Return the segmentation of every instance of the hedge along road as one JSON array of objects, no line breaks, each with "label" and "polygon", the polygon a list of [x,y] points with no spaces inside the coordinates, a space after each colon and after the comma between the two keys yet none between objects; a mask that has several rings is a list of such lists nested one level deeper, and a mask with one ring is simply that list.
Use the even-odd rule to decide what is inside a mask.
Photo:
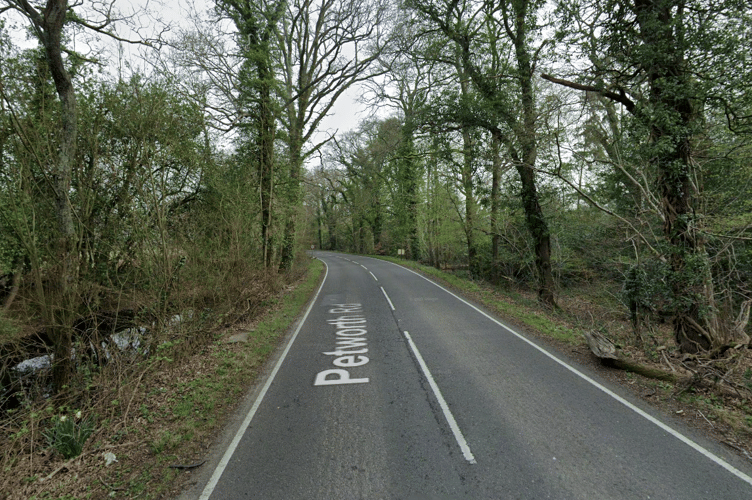
[{"label": "hedge along road", "polygon": [[751,467],[734,455],[647,408],[620,389],[598,380],[598,376],[540,347],[456,295],[405,268],[376,259],[321,252],[314,254],[327,265],[327,274],[313,302],[282,352],[227,450],[186,498],[218,499],[386,499],[390,498],[591,499],[752,499]]}]

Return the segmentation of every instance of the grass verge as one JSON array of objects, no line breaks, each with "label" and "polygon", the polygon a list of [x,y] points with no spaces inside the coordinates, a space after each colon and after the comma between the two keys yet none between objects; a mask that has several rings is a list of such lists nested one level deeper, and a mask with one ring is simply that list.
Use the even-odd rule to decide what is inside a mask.
[{"label": "grass verge", "polygon": [[571,326],[561,313],[543,311],[536,302],[517,293],[502,294],[492,286],[466,279],[457,275],[411,261],[402,260],[397,258],[381,256],[380,259],[392,262],[417,271],[424,275],[434,278],[440,283],[460,293],[509,321],[524,328],[528,328],[545,336],[570,345],[581,345],[585,343],[581,332]]},{"label": "grass verge", "polygon": [[33,499],[102,499],[106,498],[155,499],[177,497],[188,471],[175,467],[200,463],[229,415],[252,386],[265,362],[298,317],[320,282],[323,265],[319,260],[311,260],[304,278],[267,302],[264,312],[245,322],[214,332],[212,341],[187,354],[179,341],[161,345],[157,355],[144,359],[134,375],[120,381],[118,391],[103,395],[95,416],[97,429],[76,458],[66,460],[51,449],[32,449],[31,453],[7,458],[3,463],[3,480],[0,484],[0,500]]}]

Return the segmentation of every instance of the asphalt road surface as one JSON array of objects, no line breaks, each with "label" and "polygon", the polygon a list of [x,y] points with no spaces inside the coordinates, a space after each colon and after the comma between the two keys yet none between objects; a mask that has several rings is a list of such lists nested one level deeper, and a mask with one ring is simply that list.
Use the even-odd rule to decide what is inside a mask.
[{"label": "asphalt road surface", "polygon": [[752,499],[752,468],[739,457],[652,410],[620,388],[611,386],[586,369],[542,348],[452,293],[405,268],[372,258],[322,252],[314,254],[327,265],[327,274],[318,294],[288,342],[228,447],[214,462],[187,497],[215,500],[228,499],[620,499]]}]

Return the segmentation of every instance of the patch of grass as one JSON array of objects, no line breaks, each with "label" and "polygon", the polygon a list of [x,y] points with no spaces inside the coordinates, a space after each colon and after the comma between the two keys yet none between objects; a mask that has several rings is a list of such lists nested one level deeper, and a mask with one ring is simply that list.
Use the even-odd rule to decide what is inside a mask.
[{"label": "patch of grass", "polygon": [[744,384],[748,389],[752,390],[752,368],[747,368],[744,373],[743,376]]},{"label": "patch of grass", "polygon": [[161,432],[161,433],[158,439],[150,444],[150,449],[154,455],[158,455],[162,453],[173,449],[183,441],[183,436],[168,429]]},{"label": "patch of grass", "polygon": [[153,423],[154,421],[154,416],[146,404],[141,404],[139,408],[141,415],[147,422],[148,423]]},{"label": "patch of grass", "polygon": [[64,500],[82,500],[85,498],[89,498],[92,496],[89,494],[84,497],[79,497],[72,495],[67,494],[60,496],[55,496],[54,493],[43,493],[43,496],[33,496],[28,500],[37,500],[37,499],[41,500],[45,499]]},{"label": "patch of grass", "polygon": [[423,274],[432,277],[458,291],[468,294],[488,308],[511,320],[521,324],[553,339],[570,344],[578,345],[583,343],[583,338],[581,333],[556,320],[556,314],[545,310],[538,306],[535,302],[525,298],[516,293],[504,293],[503,299],[499,300],[499,292],[489,285],[482,284],[457,275],[411,261],[407,261],[391,257],[379,257],[380,259],[389,261],[419,271]]},{"label": "patch of grass", "polygon": [[150,470],[143,470],[139,476],[131,480],[128,485],[128,492],[131,497],[145,493],[148,485],[152,477]]},{"label": "patch of grass", "polygon": [[191,398],[185,398],[173,407],[172,411],[174,416],[180,418],[186,418],[192,415],[194,408],[194,404]]},{"label": "patch of grass", "polygon": [[17,337],[20,331],[18,324],[14,321],[10,319],[5,317],[1,311],[0,313],[0,340],[5,341]]},{"label": "patch of grass", "polygon": [[[695,391],[694,387],[689,389],[678,394],[677,399],[691,405],[699,411],[702,411],[704,416],[709,419],[713,420],[717,419],[719,413],[727,414],[722,400],[718,395]],[[730,415],[723,415],[726,417],[730,417]]]}]

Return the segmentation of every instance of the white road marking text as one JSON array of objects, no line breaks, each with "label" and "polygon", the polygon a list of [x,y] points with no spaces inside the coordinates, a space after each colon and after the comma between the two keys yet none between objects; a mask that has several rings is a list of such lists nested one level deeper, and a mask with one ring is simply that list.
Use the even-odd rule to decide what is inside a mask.
[{"label": "white road marking text", "polygon": [[368,352],[366,337],[362,337],[367,333],[366,320],[362,313],[362,305],[358,303],[351,304],[336,304],[327,312],[340,315],[338,317],[327,320],[328,324],[335,326],[335,338],[336,350],[322,353],[327,356],[335,356],[331,363],[339,368],[325,370],[318,373],[315,378],[314,386],[368,383],[370,378],[351,378],[351,373],[343,368],[353,368],[365,365],[369,362],[369,358],[363,354]]}]

